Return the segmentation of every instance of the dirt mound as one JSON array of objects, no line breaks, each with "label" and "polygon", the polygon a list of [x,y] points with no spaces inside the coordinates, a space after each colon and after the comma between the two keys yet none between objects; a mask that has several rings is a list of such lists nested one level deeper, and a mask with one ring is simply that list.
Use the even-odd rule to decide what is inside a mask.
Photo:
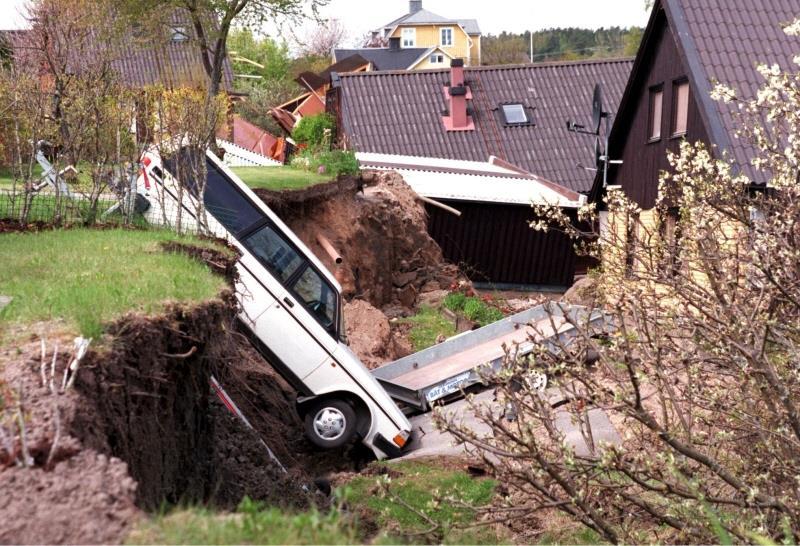
[{"label": "dirt mound", "polygon": [[142,514],[133,501],[137,483],[128,475],[126,463],[88,449],[60,462],[52,470],[12,468],[0,470],[0,512],[2,519],[0,526],[0,543],[9,544],[115,543],[124,537],[131,525]]},{"label": "dirt mound", "polygon": [[561,298],[561,301],[576,305],[581,305],[589,307],[596,307],[599,303],[599,294],[597,278],[593,276],[585,276],[574,283]]},{"label": "dirt mound", "polygon": [[392,346],[392,334],[389,322],[383,313],[364,300],[353,300],[345,305],[344,310],[346,321],[346,332],[349,346],[360,358],[363,363],[370,369],[377,367],[395,353]]},{"label": "dirt mound", "polygon": [[[441,294],[459,284],[470,284],[454,265],[445,262],[440,247],[427,233],[427,215],[412,189],[394,172],[366,171],[359,179],[347,178],[301,190],[286,192],[256,191],[339,279],[347,304],[344,311],[350,347],[368,367],[372,368],[411,353],[411,345],[407,338],[407,329],[388,319],[412,314],[430,293]],[[319,235],[327,239],[344,260],[337,266],[319,241]]]},{"label": "dirt mound", "polygon": [[[395,172],[365,172],[360,183],[337,182],[322,196],[316,188],[294,193],[291,199],[276,200],[274,194],[257,190],[291,228],[339,279],[346,299],[361,299],[395,316],[398,307],[407,311],[415,308],[419,293],[451,287],[461,279],[455,266],[445,262],[440,248],[428,234],[426,212],[409,186]],[[318,234],[327,238],[343,258],[343,263],[337,267],[318,241]]]}]

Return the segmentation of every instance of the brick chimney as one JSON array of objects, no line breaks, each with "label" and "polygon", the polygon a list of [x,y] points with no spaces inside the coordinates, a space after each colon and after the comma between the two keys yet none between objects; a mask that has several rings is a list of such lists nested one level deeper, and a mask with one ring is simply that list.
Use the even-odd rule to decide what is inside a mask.
[{"label": "brick chimney", "polygon": [[465,83],[464,74],[463,59],[453,59],[451,62],[450,79],[450,85],[444,87],[444,93],[445,99],[448,104],[448,112],[442,118],[446,131],[467,131],[474,130],[474,123],[467,106],[467,101],[472,99],[471,89]]},{"label": "brick chimney", "polygon": [[409,13],[412,14],[422,10],[422,0],[409,0]]}]

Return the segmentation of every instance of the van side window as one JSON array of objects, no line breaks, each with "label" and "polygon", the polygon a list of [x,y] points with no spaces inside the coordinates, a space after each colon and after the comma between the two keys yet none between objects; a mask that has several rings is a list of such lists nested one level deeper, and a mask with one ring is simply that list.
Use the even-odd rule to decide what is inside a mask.
[{"label": "van side window", "polygon": [[204,203],[207,211],[230,232],[236,235],[263,219],[264,214],[218,172],[213,166],[209,164],[206,188],[204,195]]},{"label": "van side window", "polygon": [[294,284],[292,290],[305,305],[308,309],[326,329],[331,330],[333,329],[336,316],[336,293],[330,285],[311,267],[307,267]]},{"label": "van side window", "polygon": [[298,270],[305,261],[288,242],[269,225],[265,225],[244,239],[243,244],[281,281],[286,283]]}]

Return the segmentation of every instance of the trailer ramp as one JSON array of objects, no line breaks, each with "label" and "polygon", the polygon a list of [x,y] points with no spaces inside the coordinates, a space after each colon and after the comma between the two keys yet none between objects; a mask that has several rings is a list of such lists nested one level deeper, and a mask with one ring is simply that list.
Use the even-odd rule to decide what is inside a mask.
[{"label": "trailer ramp", "polygon": [[387,364],[371,371],[393,399],[419,411],[427,411],[433,402],[459,393],[465,388],[483,382],[482,374],[488,365],[494,372],[499,370],[506,355],[506,348],[519,357],[532,353],[535,342],[544,342],[554,354],[577,333],[574,324],[581,324],[602,330],[608,318],[601,311],[554,302],[548,302],[481,328],[452,337],[442,343]]}]

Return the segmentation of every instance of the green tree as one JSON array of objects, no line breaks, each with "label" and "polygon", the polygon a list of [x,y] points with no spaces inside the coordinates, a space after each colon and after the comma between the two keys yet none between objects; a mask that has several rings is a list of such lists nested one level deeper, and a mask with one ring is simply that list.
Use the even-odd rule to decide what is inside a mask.
[{"label": "green tree", "polygon": [[596,29],[566,28],[548,29],[534,32],[531,41],[531,33],[516,34],[504,32],[496,36],[488,35],[482,40],[482,62],[487,65],[524,63],[531,62],[531,48],[534,62],[573,60],[592,58],[614,58],[634,55],[643,31],[639,26],[628,29],[617,27]]},{"label": "green tree", "polygon": [[239,28],[232,31],[229,37],[229,52],[236,74],[241,74],[260,77],[261,80],[269,81],[290,79],[290,71],[292,63],[288,46],[285,41],[280,43],[269,37],[260,37],[247,28]]}]

